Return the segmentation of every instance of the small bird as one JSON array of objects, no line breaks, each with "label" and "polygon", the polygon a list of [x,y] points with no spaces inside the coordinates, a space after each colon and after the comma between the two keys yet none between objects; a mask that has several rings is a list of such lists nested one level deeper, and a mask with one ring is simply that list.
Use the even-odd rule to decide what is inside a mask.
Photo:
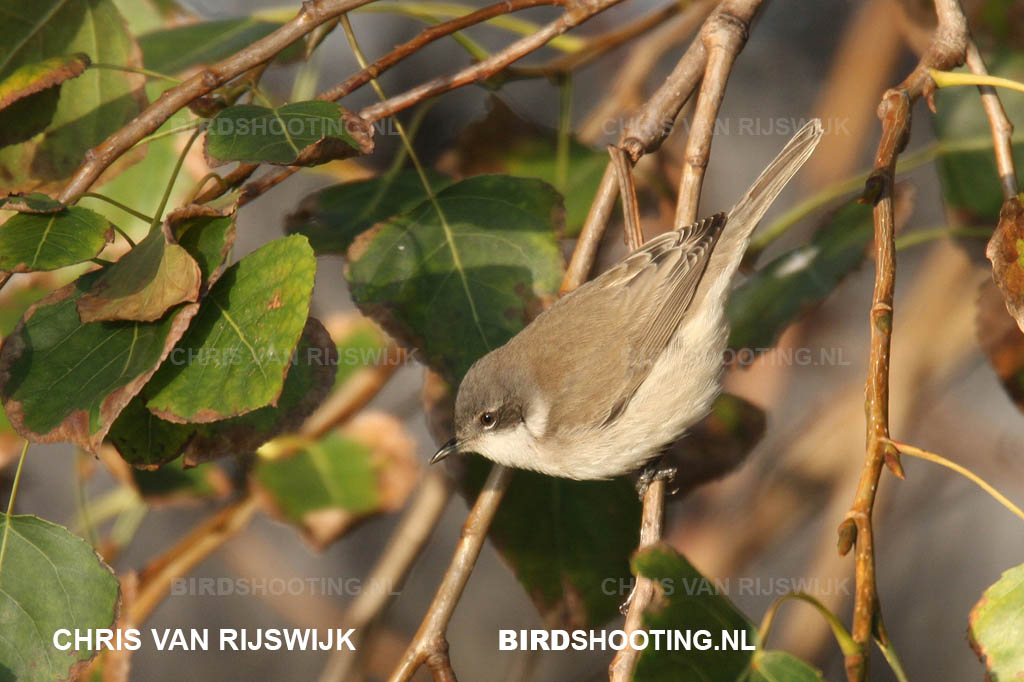
[{"label": "small bird", "polygon": [[655,237],[599,276],[561,298],[505,344],[474,362],[458,388],[455,409],[455,436],[430,459],[432,464],[455,453],[474,452],[503,465],[571,479],[605,479],[639,470],[708,413],[720,390],[724,353],[729,332],[725,309],[732,283],[755,226],[784,187],[806,161],[823,135],[821,121],[814,119],[801,128],[731,210]]}]

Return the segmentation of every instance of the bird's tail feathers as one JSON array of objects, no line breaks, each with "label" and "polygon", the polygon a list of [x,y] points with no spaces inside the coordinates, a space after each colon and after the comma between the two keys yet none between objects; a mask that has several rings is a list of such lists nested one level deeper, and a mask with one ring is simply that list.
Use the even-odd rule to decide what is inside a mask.
[{"label": "bird's tail feathers", "polygon": [[816,117],[802,127],[758,177],[746,193],[729,212],[726,233],[731,239],[741,239],[744,245],[758,223],[779,194],[810,156],[821,139],[823,132],[821,120]]}]

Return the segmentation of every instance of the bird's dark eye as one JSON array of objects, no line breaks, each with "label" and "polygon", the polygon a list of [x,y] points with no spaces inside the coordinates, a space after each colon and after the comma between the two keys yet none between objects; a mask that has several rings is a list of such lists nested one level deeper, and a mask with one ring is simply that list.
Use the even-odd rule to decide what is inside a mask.
[{"label": "bird's dark eye", "polygon": [[480,424],[485,428],[492,428],[497,422],[497,418],[494,412],[487,411],[482,413],[479,418]]}]

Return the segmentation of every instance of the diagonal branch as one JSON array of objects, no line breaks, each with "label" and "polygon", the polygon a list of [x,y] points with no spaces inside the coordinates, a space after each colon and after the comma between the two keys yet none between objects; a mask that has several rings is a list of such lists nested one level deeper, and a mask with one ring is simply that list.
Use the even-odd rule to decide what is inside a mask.
[{"label": "diagonal branch", "polygon": [[725,88],[735,59],[746,43],[749,27],[749,18],[744,19],[728,13],[717,13],[703,26],[700,38],[704,44],[708,59],[684,153],[684,161],[679,188],[674,226],[677,230],[696,221],[699,200],[719,109],[725,93]]},{"label": "diagonal branch", "polygon": [[[1014,128],[1007,116],[996,89],[991,86],[978,86],[984,108],[989,121],[993,139],[995,159],[1003,193],[1004,199],[1009,199],[1017,194],[1017,185],[1011,141]],[[975,75],[988,75],[983,59],[973,40],[968,42],[966,57],[967,66]]]},{"label": "diagonal branch", "polygon": [[869,373],[866,384],[866,456],[854,501],[839,531],[839,550],[843,555],[856,545],[855,566],[856,580],[852,634],[859,651],[846,656],[846,671],[849,682],[863,682],[867,677],[869,643],[873,634],[885,648],[889,645],[880,609],[876,583],[872,520],[871,516],[882,467],[887,464],[898,471],[898,453],[889,440],[889,370],[895,276],[893,208],[893,191],[896,160],[909,138],[912,104],[934,87],[929,68],[946,70],[963,63],[966,56],[968,35],[965,18],[957,0],[936,0],[938,24],[929,47],[914,70],[900,85],[884,94],[878,109],[882,132],[875,159],[874,170],[867,181],[863,200],[874,202],[875,255],[876,271],[871,311]]},{"label": "diagonal branch", "polygon": [[[630,162],[635,165],[642,155],[657,150],[669,134],[680,111],[704,75],[708,53],[703,39],[697,39],[692,42],[662,86],[658,88],[630,121],[621,134],[618,146],[628,154]],[[617,198],[616,175],[613,165],[609,162],[578,240],[562,284],[562,293],[574,288],[587,279],[596,257],[598,248],[609,220]],[[723,21],[748,26],[761,4],[761,0],[724,0],[704,22],[705,28]]]},{"label": "diagonal branch", "polygon": [[295,18],[243,50],[207,68],[180,84],[166,91],[133,120],[86,153],[85,161],[59,195],[60,202],[69,203],[89,189],[107,167],[144,137],[154,132],[176,112],[191,102],[255,67],[266,62],[315,28],[348,11],[368,3],[372,0],[306,0]]}]

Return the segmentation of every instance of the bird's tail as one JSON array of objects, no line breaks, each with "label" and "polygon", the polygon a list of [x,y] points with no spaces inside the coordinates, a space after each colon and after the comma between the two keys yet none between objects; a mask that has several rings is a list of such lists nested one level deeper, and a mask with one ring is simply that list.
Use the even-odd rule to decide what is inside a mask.
[{"label": "bird's tail", "polygon": [[732,280],[745,252],[753,230],[782,190],[810,156],[820,140],[823,130],[820,119],[815,118],[803,126],[759,176],[750,188],[729,212],[727,222],[710,258],[694,300],[722,301],[731,288]]}]

